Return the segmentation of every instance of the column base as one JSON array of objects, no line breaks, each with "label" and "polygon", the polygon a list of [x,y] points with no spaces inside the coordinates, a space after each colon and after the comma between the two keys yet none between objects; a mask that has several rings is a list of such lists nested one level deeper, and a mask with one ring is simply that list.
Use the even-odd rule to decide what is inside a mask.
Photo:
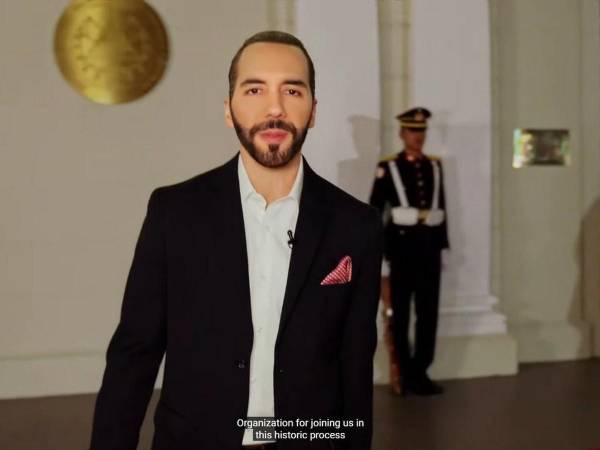
[{"label": "column base", "polygon": [[[439,379],[464,378],[516,374],[518,370],[517,341],[507,334],[506,319],[504,315],[494,310],[493,306],[497,303],[497,299],[491,295],[484,294],[450,299],[443,302],[440,311],[435,361],[429,372],[432,378]],[[374,368],[374,383],[379,384],[389,383],[389,358],[383,337],[383,324],[380,311],[378,315],[379,344],[375,355]],[[414,314],[412,314],[411,336],[414,336]]]},{"label": "column base", "polygon": [[494,310],[494,305],[498,302],[497,298],[489,294],[482,295],[468,296],[446,300],[441,306],[436,353],[436,358],[430,372],[431,378],[438,379],[465,378],[501,375],[514,375],[518,372],[517,341],[507,334],[506,317],[502,314]]},{"label": "column base", "polygon": [[470,378],[475,377],[507,375],[514,375],[518,371],[517,348],[517,341],[507,334],[496,334],[492,335],[450,336],[438,338],[436,350],[436,358],[429,372],[430,376],[434,379]]}]

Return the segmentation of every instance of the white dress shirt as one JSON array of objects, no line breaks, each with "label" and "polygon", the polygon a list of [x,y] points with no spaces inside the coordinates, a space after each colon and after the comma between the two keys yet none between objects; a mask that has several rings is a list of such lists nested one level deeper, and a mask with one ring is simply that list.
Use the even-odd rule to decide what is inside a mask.
[{"label": "white dress shirt", "polygon": [[[249,388],[248,417],[274,417],[274,386],[273,382],[274,360],[274,352],[287,280],[291,251],[288,242],[288,229],[295,233],[303,181],[303,165],[302,156],[296,178],[288,195],[277,200],[268,205],[264,197],[255,190],[249,179],[240,154],[238,158],[238,174],[247,248],[249,279],[254,338],[250,364],[250,384]],[[242,445],[264,442],[253,440],[252,430],[246,429],[244,435]]]}]

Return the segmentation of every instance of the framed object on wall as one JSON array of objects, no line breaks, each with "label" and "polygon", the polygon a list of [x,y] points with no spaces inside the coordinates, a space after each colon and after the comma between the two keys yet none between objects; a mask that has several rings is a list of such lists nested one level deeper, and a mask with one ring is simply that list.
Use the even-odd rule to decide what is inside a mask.
[{"label": "framed object on wall", "polygon": [[529,166],[549,165],[556,166],[569,166],[571,161],[569,134],[569,130],[563,129],[515,129],[513,141],[513,168],[521,168]]}]

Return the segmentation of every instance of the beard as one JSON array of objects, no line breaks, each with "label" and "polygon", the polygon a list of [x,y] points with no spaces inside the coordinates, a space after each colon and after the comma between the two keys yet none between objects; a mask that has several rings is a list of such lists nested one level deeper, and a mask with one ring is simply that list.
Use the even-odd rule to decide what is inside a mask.
[{"label": "beard", "polygon": [[[299,130],[291,123],[280,120],[273,120],[262,122],[253,126],[249,129],[244,128],[236,119],[231,110],[231,116],[234,127],[239,140],[242,145],[256,162],[265,167],[272,168],[278,168],[287,165],[301,149],[308,132],[308,121],[305,127]],[[254,140],[257,133],[271,129],[279,129],[289,132],[292,136],[292,142],[288,148],[282,148],[281,144],[269,144],[267,151],[262,151],[257,148]]]}]

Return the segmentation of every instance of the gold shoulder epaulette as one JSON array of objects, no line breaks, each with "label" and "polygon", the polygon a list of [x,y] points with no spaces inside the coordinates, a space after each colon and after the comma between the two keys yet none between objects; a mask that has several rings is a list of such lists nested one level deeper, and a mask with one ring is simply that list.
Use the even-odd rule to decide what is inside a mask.
[{"label": "gold shoulder epaulette", "polygon": [[397,155],[398,154],[394,153],[392,154],[388,154],[384,156],[379,159],[379,162],[387,162],[396,159]]},{"label": "gold shoulder epaulette", "polygon": [[431,160],[435,161],[439,161],[441,159],[440,157],[436,155],[432,155],[428,154],[427,157]]}]

